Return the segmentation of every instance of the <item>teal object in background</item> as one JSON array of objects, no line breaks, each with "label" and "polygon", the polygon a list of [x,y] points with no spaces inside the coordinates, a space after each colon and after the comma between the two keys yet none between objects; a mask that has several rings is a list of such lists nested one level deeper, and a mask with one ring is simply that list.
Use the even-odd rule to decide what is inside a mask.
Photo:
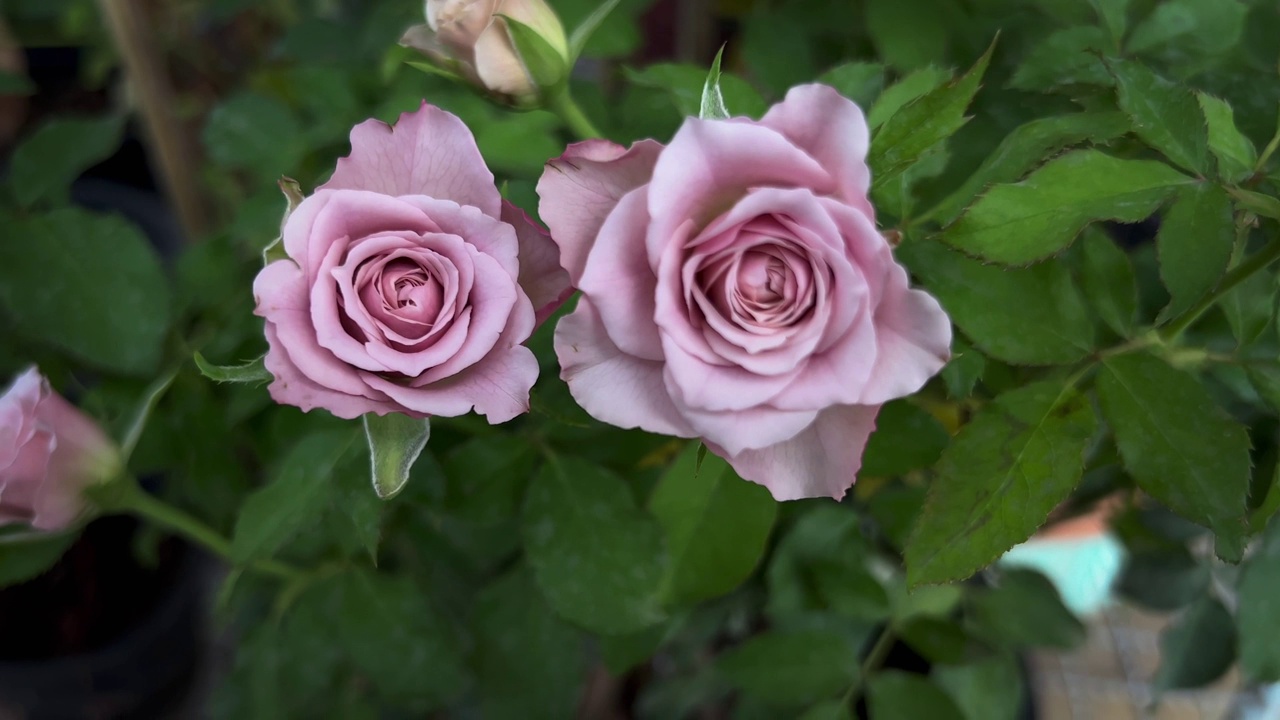
[{"label": "teal object in background", "polygon": [[1045,574],[1057,588],[1066,606],[1075,613],[1082,616],[1093,614],[1106,606],[1111,598],[1113,586],[1122,568],[1124,560],[1124,546],[1108,532],[1081,537],[1047,538],[1034,538],[1009,550],[998,563],[1005,566],[1029,568]]}]

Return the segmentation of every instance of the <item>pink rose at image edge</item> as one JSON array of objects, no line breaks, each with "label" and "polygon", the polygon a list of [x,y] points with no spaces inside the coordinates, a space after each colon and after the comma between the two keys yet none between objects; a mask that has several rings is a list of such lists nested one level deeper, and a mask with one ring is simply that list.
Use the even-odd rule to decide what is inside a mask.
[{"label": "pink rose at image edge", "polygon": [[933,297],[908,287],[908,276],[877,229],[869,200],[868,129],[861,110],[830,87],[807,84],[793,89],[759,121],[687,119],[668,146],[646,139],[626,148],[600,139],[576,144],[548,165],[538,185],[540,212],[560,250],[561,262],[582,294],[578,307],[556,327],[555,345],[564,378],[576,400],[597,419],[618,426],[683,437],[700,437],[743,477],[766,486],[778,500],[823,496],[840,498],[854,482],[880,404],[915,392],[948,362],[951,322]]},{"label": "pink rose at image edge", "polygon": [[120,469],[118,449],[94,421],[51,389],[48,382],[34,366],[18,375],[0,399],[0,525],[27,523],[39,530],[61,530],[75,523],[86,511],[83,488],[110,480]]},{"label": "pink rose at image edge", "polygon": [[424,102],[420,110],[402,115],[394,127],[372,119],[352,128],[350,156],[339,160],[332,178],[299,204],[284,222],[281,241],[288,258],[269,263],[254,280],[255,313],[263,317],[269,348],[265,362],[275,379],[268,389],[275,401],[309,410],[320,407],[348,420],[366,413],[459,416],[474,409],[496,424],[528,411],[528,396],[539,370],[532,352],[522,345],[536,326],[571,294],[567,273],[559,267],[557,250],[547,234],[516,207],[503,200],[469,130],[457,117]]}]

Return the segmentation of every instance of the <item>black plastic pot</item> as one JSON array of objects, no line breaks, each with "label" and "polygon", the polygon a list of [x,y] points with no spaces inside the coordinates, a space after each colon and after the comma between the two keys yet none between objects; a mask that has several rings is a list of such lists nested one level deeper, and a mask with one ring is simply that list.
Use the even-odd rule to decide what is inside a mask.
[{"label": "black plastic pot", "polygon": [[181,542],[170,540],[159,545],[158,564],[150,568],[140,566],[133,557],[133,538],[137,526],[132,520],[117,517],[95,521],[50,571],[30,581],[0,591],[0,717],[33,720],[151,720],[162,717],[188,694],[201,654],[204,601],[205,563],[200,555]]}]

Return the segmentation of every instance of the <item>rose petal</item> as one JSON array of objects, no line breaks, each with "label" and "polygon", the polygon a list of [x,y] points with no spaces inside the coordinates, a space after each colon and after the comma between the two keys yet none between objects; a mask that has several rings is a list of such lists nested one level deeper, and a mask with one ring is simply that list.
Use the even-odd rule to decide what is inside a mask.
[{"label": "rose petal", "polygon": [[809,427],[789,440],[769,447],[730,454],[723,448],[708,444],[712,451],[724,457],[741,477],[765,486],[778,501],[817,497],[829,497],[839,500],[855,482],[866,443],[874,428],[879,406],[857,405],[842,405],[825,409]]},{"label": "rose petal", "polygon": [[661,360],[663,356],[657,327],[654,323],[656,279],[645,258],[643,231],[648,216],[645,210],[647,187],[640,187],[624,196],[600,229],[596,243],[579,281],[579,288],[591,301],[612,341],[623,352],[647,360]]},{"label": "rose petal", "polygon": [[513,204],[504,200],[502,210],[502,220],[514,227],[519,247],[519,284],[535,307],[535,322],[539,325],[572,295],[573,291],[568,273],[559,265],[559,249],[549,233],[539,226],[522,210]]},{"label": "rose petal", "polygon": [[524,96],[535,92],[535,85],[528,71],[512,46],[506,22],[499,18],[493,22],[479,35],[474,44],[474,56],[475,68],[483,86],[488,90],[512,96]]},{"label": "rose petal", "polygon": [[318,275],[320,264],[335,244],[346,245],[365,237],[386,233],[408,233],[419,234],[439,231],[438,227],[421,209],[395,198],[371,192],[340,190],[336,191],[320,191],[303,200],[286,221],[282,233],[286,253],[302,268],[312,283]]},{"label": "rose petal", "polygon": [[347,189],[371,191],[391,196],[422,195],[475,207],[494,219],[500,216],[501,200],[494,177],[485,164],[471,132],[459,118],[424,101],[419,110],[402,114],[393,127],[376,120],[368,120],[354,127],[350,135],[352,150],[349,156],[339,159],[332,177],[320,189]]},{"label": "rose petal", "polygon": [[830,87],[816,83],[792,88],[781,103],[774,105],[759,122],[763,125],[777,130],[823,165],[835,179],[838,195],[864,212],[868,218],[874,220],[874,211],[868,199],[870,172],[865,162],[869,146],[869,131],[864,115],[859,107]]},{"label": "rose petal", "polygon": [[[793,437],[810,425],[818,414],[817,410],[782,410],[765,405],[757,405],[740,410],[726,411],[710,411],[689,406],[682,401],[667,372],[664,377],[669,392],[679,412],[688,422],[698,435],[732,453],[773,445]],[[721,391],[732,394],[736,389],[732,384],[721,383]]]},{"label": "rose petal", "polygon": [[697,434],[682,417],[671,400],[662,376],[662,364],[628,355],[613,343],[590,299],[582,296],[574,312],[560,319],[555,330],[554,345],[561,368],[561,377],[568,385],[575,400],[596,419],[623,428],[640,428],[650,432],[691,438]]},{"label": "rose petal", "polygon": [[629,149],[604,140],[589,140],[570,145],[560,157],[549,161],[537,185],[540,200],[538,212],[549,228],[554,241],[559,247],[560,263],[568,272],[574,284],[580,280],[589,253],[606,218],[625,194],[648,182],[663,145],[651,140],[643,140],[633,144]]},{"label": "rose petal", "polygon": [[656,269],[660,258],[681,225],[690,222],[699,230],[721,214],[751,188],[765,186],[806,188],[821,194],[829,193],[836,187],[827,171],[811,157],[776,131],[758,124],[687,118],[654,167],[649,196],[649,214],[653,219],[647,235],[647,247],[651,265]]},{"label": "rose petal", "polygon": [[[390,412],[407,412],[404,408],[387,400],[385,395],[380,399],[337,391],[321,385],[312,380],[293,363],[281,342],[274,325],[268,322],[264,329],[269,348],[265,358],[265,367],[275,378],[268,388],[271,398],[278,403],[296,406],[307,412],[320,407],[341,418],[353,419],[369,412],[385,415]],[[365,387],[364,392],[373,394],[373,390]]]},{"label": "rose petal", "polygon": [[935,298],[922,291],[908,288],[907,274],[901,266],[891,262],[886,273],[885,288],[880,304],[875,311],[876,361],[859,402],[866,404],[875,404],[906,396],[919,389],[949,361],[952,333],[950,320]]},{"label": "rose petal", "polygon": [[[269,370],[272,354],[282,355],[276,362],[296,383],[294,376],[304,376],[317,386],[326,388],[335,393],[379,400],[350,364],[340,361],[329,351],[318,344],[310,310],[306,280],[300,268],[290,260],[279,260],[269,264],[260,271],[254,282],[255,314],[266,319],[269,336],[277,339],[267,357]],[[303,407],[301,403],[276,399]],[[319,405],[313,402],[306,409]],[[282,376],[273,371],[278,379]]]},{"label": "rose petal", "polygon": [[458,236],[484,254],[494,258],[513,280],[518,277],[520,269],[520,249],[514,227],[504,221],[479,212],[475,208],[459,205],[451,201],[423,196],[407,196],[398,199],[418,208],[438,226],[440,231]]},{"label": "rose petal", "polygon": [[49,427],[33,427],[25,443],[15,448],[14,461],[4,470],[0,498],[0,525],[11,523],[32,523],[37,513],[36,508],[42,485],[47,483],[50,461],[58,440]]},{"label": "rose petal", "polygon": [[36,429],[34,421],[36,410],[42,396],[49,394],[46,382],[35,366],[31,366],[16,377],[0,398],[0,471],[4,470],[15,462],[20,448],[27,443]]},{"label": "rose petal", "polygon": [[464,372],[443,381],[420,387],[402,386],[376,376],[368,376],[371,385],[405,407],[425,414],[452,417],[465,414],[473,409],[478,413],[486,416],[491,424],[505,422],[529,410],[529,391],[538,377],[538,362],[529,348],[517,345],[504,350],[495,350]]}]

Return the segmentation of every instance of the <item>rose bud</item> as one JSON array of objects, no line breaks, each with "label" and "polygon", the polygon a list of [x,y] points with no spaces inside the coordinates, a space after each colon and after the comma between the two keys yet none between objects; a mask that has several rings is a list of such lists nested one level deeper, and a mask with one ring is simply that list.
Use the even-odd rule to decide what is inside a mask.
[{"label": "rose bud", "polygon": [[568,71],[568,44],[562,24],[553,10],[542,0],[425,0],[426,24],[409,28],[400,43],[423,53],[438,67],[451,72],[485,91],[499,101],[521,107],[532,107],[538,104],[541,88],[513,41],[509,18],[528,27],[547,44],[552,61],[561,63],[560,78]]},{"label": "rose bud", "polygon": [[117,448],[95,422],[52,390],[47,380],[33,366],[17,377],[0,399],[0,524],[26,523],[40,530],[60,530],[73,524],[88,512],[83,489],[110,480],[120,472],[121,462]]}]

